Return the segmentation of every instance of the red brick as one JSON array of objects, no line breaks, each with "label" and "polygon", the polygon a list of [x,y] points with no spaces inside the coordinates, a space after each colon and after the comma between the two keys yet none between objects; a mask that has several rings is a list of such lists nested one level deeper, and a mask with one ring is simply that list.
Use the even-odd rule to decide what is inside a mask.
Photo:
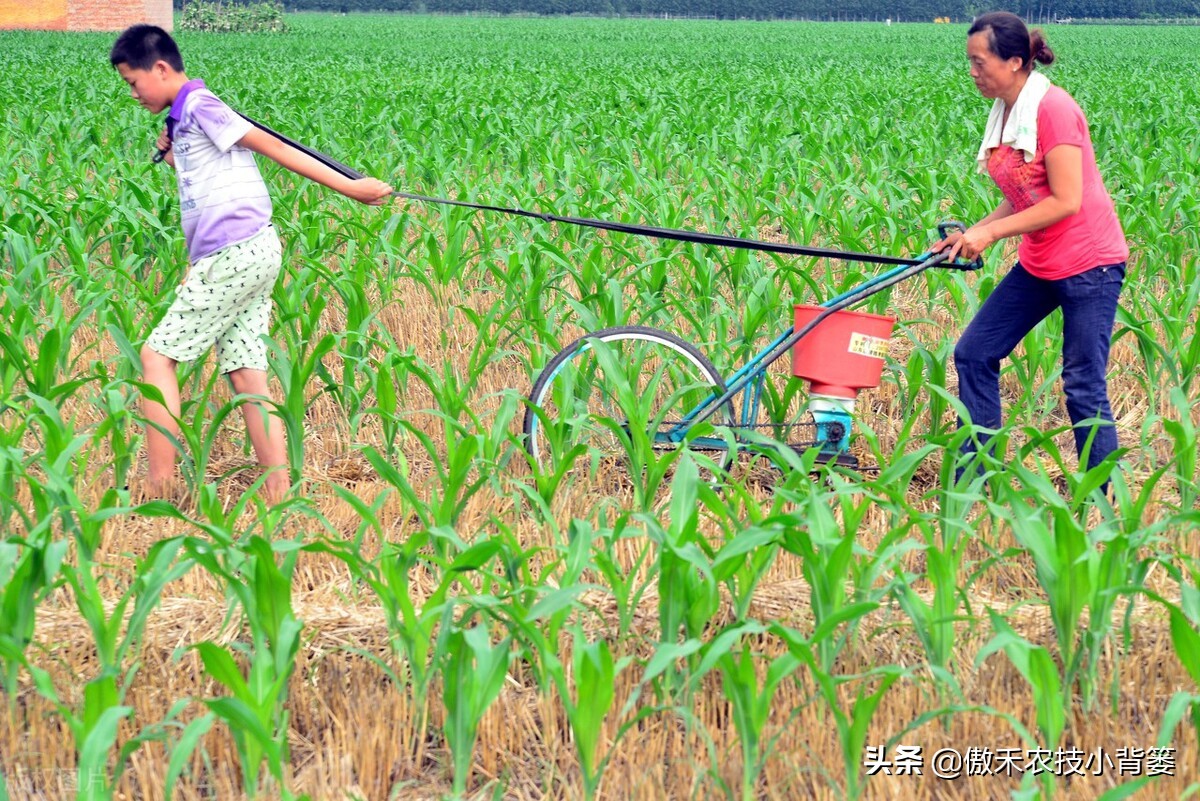
[{"label": "red brick", "polygon": [[173,12],[171,0],[24,0],[16,4],[5,3],[0,6],[0,29],[25,28],[80,31],[119,31],[132,24],[145,23],[158,25],[169,31],[173,29]]}]

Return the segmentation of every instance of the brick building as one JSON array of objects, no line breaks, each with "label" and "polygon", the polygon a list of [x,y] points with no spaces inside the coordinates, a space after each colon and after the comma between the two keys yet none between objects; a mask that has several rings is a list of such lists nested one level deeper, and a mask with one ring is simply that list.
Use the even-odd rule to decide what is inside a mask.
[{"label": "brick building", "polygon": [[173,28],[172,0],[0,0],[0,29],[36,29],[78,31],[119,31],[132,24],[147,23],[158,25],[169,31]]}]

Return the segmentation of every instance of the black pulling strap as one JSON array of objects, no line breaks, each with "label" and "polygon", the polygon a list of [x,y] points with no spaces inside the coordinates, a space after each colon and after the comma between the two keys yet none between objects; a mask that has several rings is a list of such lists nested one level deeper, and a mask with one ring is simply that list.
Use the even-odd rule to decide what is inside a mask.
[{"label": "black pulling strap", "polygon": [[[410,200],[468,208],[573,225],[613,231],[652,238],[784,254],[834,259],[888,265],[921,265],[921,260],[823,248],[809,247],[788,243],[775,243],[723,235],[557,215],[509,207],[503,207],[394,191],[392,196]],[[344,176],[355,181],[367,176],[322,153],[295,141],[244,115],[238,114],[260,130],[305,153]],[[161,150],[154,160],[160,161],[165,152]]]}]

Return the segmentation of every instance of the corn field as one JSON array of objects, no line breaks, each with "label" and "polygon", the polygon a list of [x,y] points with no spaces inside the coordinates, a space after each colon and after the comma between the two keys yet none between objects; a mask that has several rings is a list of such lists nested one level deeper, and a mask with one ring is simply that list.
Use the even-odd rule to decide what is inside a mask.
[{"label": "corn field", "polygon": [[[1059,382],[1061,320],[1053,316],[1028,335],[1001,373],[1007,424],[982,477],[958,484],[954,340],[1015,258],[1015,245],[994,246],[978,274],[931,270],[861,307],[899,318],[882,385],[860,397],[854,453],[878,470],[821,469],[765,438],[717,484],[703,455],[657,450],[631,436],[624,467],[587,459],[548,472],[531,463],[521,440],[524,397],[541,366],[583,331],[639,323],[678,333],[728,374],[788,325],[793,303],[818,303],[872,275],[871,266],[661,241],[415,201],[368,209],[262,162],[285,250],[270,336],[271,374],[299,488],[283,503],[266,505],[234,396],[209,359],[182,366],[181,483],[171,498],[144,498],[139,350],[187,269],[173,174],[149,161],[161,122],[146,115],[108,64],[108,34],[0,33],[0,699],[0,798],[960,799],[1180,797],[1200,783],[1200,548],[1196,543],[1200,264],[1200,30],[1065,26],[1047,31],[1060,60],[1048,73],[1081,104],[1133,252],[1114,333],[1110,384],[1122,458],[1086,472],[1078,467]],[[238,110],[405,191],[540,211],[899,256],[923,253],[942,219],[979,220],[1000,198],[973,162],[988,108],[968,79],[963,26],[293,15],[286,35],[179,34],[187,68]],[[806,391],[781,361],[762,400],[772,421],[794,417]],[[934,756],[965,755],[956,778]]]}]

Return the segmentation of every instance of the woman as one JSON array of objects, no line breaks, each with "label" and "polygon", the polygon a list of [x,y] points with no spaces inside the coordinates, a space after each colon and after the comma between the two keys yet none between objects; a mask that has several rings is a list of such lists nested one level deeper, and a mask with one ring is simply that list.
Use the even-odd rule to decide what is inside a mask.
[{"label": "woman", "polygon": [[978,159],[979,169],[990,173],[1005,200],[991,213],[961,233],[952,234],[934,250],[950,249],[951,258],[973,259],[993,243],[1006,237],[1021,236],[1016,264],[984,302],[954,350],[960,398],[973,423],[989,430],[1002,425],[999,386],[999,366],[1028,332],[1057,308],[1063,309],[1063,384],[1078,451],[1091,469],[1118,447],[1108,395],[1106,373],[1112,329],[1129,251],[1111,199],[1098,173],[1087,121],[1072,97],[1034,70],[1034,62],[1049,66],[1055,58],[1040,30],[1030,32],[1018,15],[997,11],[977,18],[968,32],[967,50],[971,76],[982,96],[995,100]]}]

